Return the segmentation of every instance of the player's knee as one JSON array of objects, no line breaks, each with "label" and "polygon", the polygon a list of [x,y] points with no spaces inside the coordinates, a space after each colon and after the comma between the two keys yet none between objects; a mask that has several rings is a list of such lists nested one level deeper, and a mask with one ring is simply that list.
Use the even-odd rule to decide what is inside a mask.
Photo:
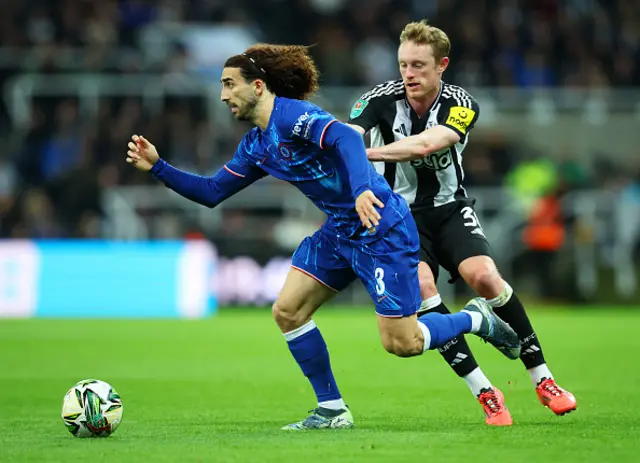
[{"label": "player's knee", "polygon": [[385,350],[390,353],[399,357],[412,357],[423,353],[423,349],[417,339],[410,339],[406,337],[401,337],[387,336],[382,339],[382,343]]},{"label": "player's knee", "polygon": [[423,262],[419,262],[419,280],[421,296],[423,300],[425,300],[438,294],[438,292],[433,274],[429,266]]},{"label": "player's knee", "polygon": [[308,320],[305,320],[303,311],[288,304],[277,301],[272,305],[272,314],[275,321],[283,333],[287,333],[296,329],[303,325]]},{"label": "player's knee", "polygon": [[426,300],[435,296],[438,295],[438,290],[434,281],[432,280],[420,280],[420,291],[422,300]]},{"label": "player's knee", "polygon": [[484,262],[480,265],[475,266],[467,277],[468,283],[475,291],[484,296],[491,295],[494,293],[499,293],[502,289],[502,279],[493,261],[488,262]]}]

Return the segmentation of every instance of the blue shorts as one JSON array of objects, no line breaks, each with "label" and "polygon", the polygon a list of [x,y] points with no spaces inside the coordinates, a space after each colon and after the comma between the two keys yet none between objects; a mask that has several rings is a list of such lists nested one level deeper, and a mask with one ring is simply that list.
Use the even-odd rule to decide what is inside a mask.
[{"label": "blue shorts", "polygon": [[313,236],[305,238],[294,253],[292,263],[293,267],[317,280],[324,285],[337,292],[341,291],[357,278],[361,280],[374,302],[377,315],[399,318],[413,315],[419,308],[421,300],[418,276],[419,250],[419,238],[416,226],[411,216],[407,216],[404,220],[396,224],[381,238],[368,244],[356,239],[350,239],[339,235],[334,231],[325,227],[320,228]]}]

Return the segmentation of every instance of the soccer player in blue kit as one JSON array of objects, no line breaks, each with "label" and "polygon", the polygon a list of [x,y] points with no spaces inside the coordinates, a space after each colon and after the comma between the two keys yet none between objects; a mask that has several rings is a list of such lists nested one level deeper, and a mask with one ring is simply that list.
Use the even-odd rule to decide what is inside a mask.
[{"label": "soccer player in blue kit", "polygon": [[419,240],[416,226],[405,201],[391,189],[368,161],[363,140],[360,134],[305,99],[318,88],[318,72],[305,46],[258,44],[227,60],[222,73],[222,101],[226,103],[237,120],[249,121],[256,126],[245,135],[231,160],[210,178],[178,170],[160,158],[155,147],[142,136],[133,135],[126,161],[142,171],[147,171],[172,190],[193,201],[212,207],[261,178],[270,175],[293,184],[327,215],[327,221],[313,236],[305,238],[293,255],[292,268],[273,307],[273,316],[284,336],[291,352],[316,394],[318,405],[304,420],[282,427],[286,430],[297,430],[354,427],[353,415],[342,398],[331,368],[327,345],[311,317],[321,305],[359,277],[374,301],[382,344],[387,351],[401,357],[414,356],[443,345],[460,334],[474,333],[494,345],[509,358],[519,358],[520,346],[516,333],[494,313],[481,298],[472,299],[461,312],[450,314],[429,313],[417,319],[416,312],[421,303],[418,278]]}]

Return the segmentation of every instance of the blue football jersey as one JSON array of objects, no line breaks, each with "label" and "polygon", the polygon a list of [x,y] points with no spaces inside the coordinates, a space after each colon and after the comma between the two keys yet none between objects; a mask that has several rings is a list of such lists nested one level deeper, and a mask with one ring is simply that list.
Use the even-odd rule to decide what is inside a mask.
[{"label": "blue football jersey", "polygon": [[[348,237],[359,235],[367,239],[374,239],[383,235],[387,229],[395,224],[410,212],[405,201],[393,192],[383,177],[377,173],[371,163],[366,163],[369,172],[349,172],[341,155],[336,149],[322,146],[327,127],[338,122],[335,117],[310,102],[277,97],[267,128],[263,130],[257,127],[248,132],[240,143],[232,159],[224,166],[228,172],[242,179],[248,184],[268,174],[293,184],[327,215],[327,226]],[[363,226],[355,209],[355,200],[350,181],[350,175],[369,175],[371,190],[386,206],[378,211],[382,217],[375,233],[370,235]]]}]

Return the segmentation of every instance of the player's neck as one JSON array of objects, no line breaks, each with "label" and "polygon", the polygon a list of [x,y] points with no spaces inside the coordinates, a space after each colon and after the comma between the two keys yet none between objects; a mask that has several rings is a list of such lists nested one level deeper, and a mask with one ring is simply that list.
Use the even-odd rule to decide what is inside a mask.
[{"label": "player's neck", "polygon": [[406,98],[414,112],[418,115],[421,119],[432,106],[434,102],[437,98],[440,91],[440,84],[422,98],[418,99]]},{"label": "player's neck", "polygon": [[256,108],[256,116],[252,123],[265,131],[269,123],[272,112],[274,107],[275,95],[268,93],[261,99]]}]

